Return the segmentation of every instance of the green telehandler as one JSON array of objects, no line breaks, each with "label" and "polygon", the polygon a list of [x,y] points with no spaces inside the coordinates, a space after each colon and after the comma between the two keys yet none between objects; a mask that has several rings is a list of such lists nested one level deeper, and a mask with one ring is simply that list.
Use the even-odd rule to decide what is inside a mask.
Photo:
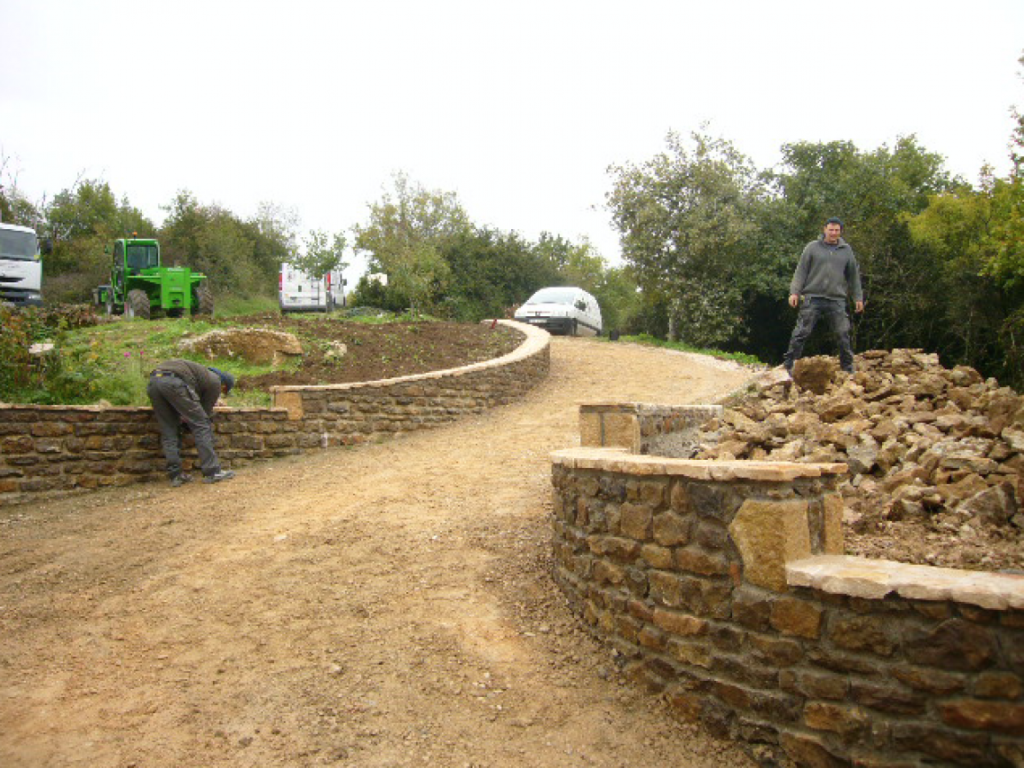
[{"label": "green telehandler", "polygon": [[213,315],[213,296],[205,276],[186,267],[161,267],[159,242],[154,239],[126,238],[116,240],[113,247],[110,283],[94,289],[94,303],[105,307],[108,315],[122,314],[126,317],[148,319],[159,314],[170,316],[181,316],[187,313]]}]

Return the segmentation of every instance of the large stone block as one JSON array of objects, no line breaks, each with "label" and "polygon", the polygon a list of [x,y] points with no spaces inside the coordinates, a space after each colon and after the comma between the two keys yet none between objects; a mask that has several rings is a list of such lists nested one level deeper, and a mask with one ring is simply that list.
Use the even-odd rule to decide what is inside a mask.
[{"label": "large stone block", "polygon": [[666,631],[678,636],[689,636],[706,634],[708,627],[708,622],[704,619],[690,615],[658,608],[654,610],[653,616],[654,624]]},{"label": "large stone block", "polygon": [[672,512],[664,512],[654,516],[653,523],[653,535],[654,541],[663,546],[685,545],[690,541],[693,519],[692,517],[685,517]]},{"label": "large stone block", "polygon": [[896,722],[892,728],[894,745],[901,750],[921,752],[944,761],[943,765],[955,764],[962,765],[983,765],[992,763],[985,760],[989,738],[987,734],[976,734],[951,732],[939,724],[925,724],[913,722]]},{"label": "large stone block", "polygon": [[770,600],[766,598],[764,594],[748,587],[741,587],[733,591],[731,609],[733,619],[742,626],[752,630],[763,631],[769,629],[772,605]]},{"label": "large stone block", "polygon": [[870,709],[898,715],[920,715],[924,713],[927,700],[926,696],[918,692],[905,689],[895,684],[883,682],[854,680],[851,685],[851,696],[854,701]]},{"label": "large stone block", "polygon": [[823,501],[823,533],[824,539],[823,546],[825,555],[842,555],[844,551],[843,517],[844,503],[841,495],[837,493],[824,494]]},{"label": "large stone block", "polygon": [[962,676],[926,667],[907,667],[894,668],[891,673],[893,677],[914,689],[938,695],[943,695],[963,690],[966,682]]},{"label": "large stone block", "polygon": [[812,699],[821,699],[842,701],[847,698],[849,690],[849,683],[846,675],[818,673],[796,670],[781,670],[780,675],[780,688],[786,691],[799,694]]},{"label": "large stone block", "polygon": [[696,580],[684,578],[668,572],[660,571],[652,571],[649,577],[650,597],[655,603],[669,608],[684,607],[691,605],[700,598],[700,583]]},{"label": "large stone block", "polygon": [[985,698],[998,698],[1010,700],[1017,700],[1024,692],[1024,684],[1019,676],[1010,673],[989,672],[977,676],[974,692],[977,696]]},{"label": "large stone block", "polygon": [[801,600],[789,598],[781,598],[772,603],[770,620],[772,627],[784,634],[813,639],[820,638],[823,610],[820,606]]},{"label": "large stone block", "polygon": [[623,535],[641,541],[649,540],[652,534],[653,516],[651,506],[644,504],[634,504],[626,503],[621,506],[620,528]]},{"label": "large stone block", "polygon": [[838,757],[827,749],[821,741],[799,734],[783,732],[780,736],[780,744],[790,759],[801,768],[846,768],[850,765],[849,761]]},{"label": "large stone block", "polygon": [[833,643],[846,650],[865,651],[888,657],[892,655],[896,647],[896,642],[885,618],[876,616],[858,616],[834,620],[829,632],[829,636]]},{"label": "large stone block", "polygon": [[845,741],[851,741],[868,728],[870,723],[869,715],[860,707],[836,704],[831,702],[809,702],[806,706],[804,712],[804,723],[811,729],[835,733]]},{"label": "large stone block", "polygon": [[778,592],[787,591],[786,562],[811,556],[810,533],[808,523],[808,505],[806,501],[796,500],[779,501],[747,499],[740,507],[729,527],[729,531],[740,552],[744,567],[743,577],[747,582]]},{"label": "large stone block", "polygon": [[682,571],[700,574],[705,576],[722,575],[729,573],[729,565],[723,556],[719,554],[710,554],[695,547],[688,547],[675,550],[675,563],[677,568]]},{"label": "large stone block", "polygon": [[943,721],[952,727],[991,731],[1016,736],[1024,736],[1024,705],[1006,702],[984,701],[969,699],[964,699],[956,701],[941,703],[939,707]]},{"label": "large stone block", "polygon": [[950,619],[928,631],[915,631],[905,641],[906,656],[911,662],[944,670],[980,670],[991,664],[996,652],[996,644],[991,632],[985,628],[960,619]]}]

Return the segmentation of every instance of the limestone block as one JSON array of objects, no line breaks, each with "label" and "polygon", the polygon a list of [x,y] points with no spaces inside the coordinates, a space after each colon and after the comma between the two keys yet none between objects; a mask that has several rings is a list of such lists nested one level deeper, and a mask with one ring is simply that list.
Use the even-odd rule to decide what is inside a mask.
[{"label": "limestone block", "polygon": [[686,518],[671,512],[665,512],[655,516],[653,523],[653,537],[656,542],[664,546],[683,545],[687,544],[690,540],[692,524],[692,518]]},{"label": "limestone block", "polygon": [[288,413],[288,419],[291,421],[301,420],[304,415],[302,396],[299,392],[275,390],[273,393],[273,407],[286,409]]},{"label": "limestone block", "polygon": [[586,412],[581,410],[579,423],[580,433],[580,442],[582,447],[599,447],[603,445],[602,440],[602,414],[595,412]]},{"label": "limestone block", "polygon": [[1011,700],[1017,700],[1024,691],[1024,683],[1018,676],[1008,672],[987,672],[978,676],[975,686],[975,695],[985,698],[1001,698]]},{"label": "limestone block", "polygon": [[597,442],[584,444],[621,447],[634,450],[639,442],[639,430],[635,413],[600,413],[586,415],[598,417],[598,427]]},{"label": "limestone block", "polygon": [[708,621],[691,615],[665,610],[659,608],[654,610],[654,623],[662,629],[675,635],[686,636],[701,635],[707,633]]},{"label": "limestone block", "polygon": [[800,600],[783,598],[776,601],[771,605],[771,626],[784,634],[813,639],[817,639],[820,635],[823,611],[819,606]]},{"label": "limestone block", "polygon": [[887,626],[889,619],[875,616],[855,616],[847,618],[838,618],[833,621],[829,634],[830,638],[835,645],[846,650],[867,651],[883,656],[891,656],[896,648],[896,643]]},{"label": "limestone block", "polygon": [[729,531],[739,550],[744,564],[744,579],[753,584],[779,592],[787,592],[786,561],[808,558],[811,552],[807,502],[798,500],[778,501],[747,499],[741,506],[729,527]]},{"label": "limestone block", "polygon": [[944,722],[954,727],[992,731],[1017,736],[1024,736],[1024,705],[1000,702],[994,702],[966,699],[940,704],[941,714]]},{"label": "limestone block", "polygon": [[986,573],[908,564],[849,556],[823,555],[787,564],[787,573],[790,585],[810,587],[834,594],[841,594],[868,599],[881,599],[892,591],[907,599],[935,601],[952,600],[994,610],[1024,609],[1024,576],[1016,574]]},{"label": "limestone block", "polygon": [[622,504],[621,511],[621,519],[620,524],[623,535],[641,541],[645,541],[651,539],[653,517],[651,509],[647,504]]},{"label": "limestone block", "polygon": [[869,724],[869,718],[867,714],[862,708],[853,706],[845,706],[828,702],[809,702],[805,708],[804,715],[804,721],[807,726],[815,730],[832,732],[837,734],[845,740],[851,739],[864,730]]},{"label": "limestone block", "polygon": [[823,546],[825,555],[842,555],[845,550],[843,528],[843,521],[844,503],[841,495],[837,493],[824,494],[823,501],[823,527],[824,539]]}]

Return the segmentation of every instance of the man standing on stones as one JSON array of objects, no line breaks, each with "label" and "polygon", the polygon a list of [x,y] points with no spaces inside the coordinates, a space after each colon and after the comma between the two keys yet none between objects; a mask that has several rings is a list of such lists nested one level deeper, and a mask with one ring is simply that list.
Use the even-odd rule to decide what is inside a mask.
[{"label": "man standing on stones", "polygon": [[838,340],[840,351],[840,365],[843,371],[853,374],[853,353],[850,338],[850,321],[847,309],[848,296],[854,301],[857,314],[863,312],[864,304],[858,264],[853,250],[842,237],[843,223],[837,218],[829,218],[825,225],[822,236],[808,244],[803,251],[790,286],[789,305],[801,309],[784,360],[785,369],[792,374],[794,364],[801,356],[806,342],[820,318],[824,315]]},{"label": "man standing on stones", "polygon": [[192,476],[183,472],[181,464],[181,427],[186,424],[193,434],[205,483],[214,483],[234,477],[234,472],[222,470],[213,446],[213,433],[212,418],[214,407],[220,396],[228,394],[236,381],[230,373],[185,360],[177,359],[160,364],[151,374],[147,391],[159,424],[161,445],[172,486],[178,487],[193,480]]}]

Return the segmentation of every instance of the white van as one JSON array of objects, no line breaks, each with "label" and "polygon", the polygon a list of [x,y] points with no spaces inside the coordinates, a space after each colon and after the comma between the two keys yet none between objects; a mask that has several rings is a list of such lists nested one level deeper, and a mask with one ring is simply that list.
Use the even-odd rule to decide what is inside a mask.
[{"label": "white van", "polygon": [[536,292],[514,313],[515,320],[541,327],[554,334],[562,334],[576,336],[599,336],[602,331],[602,320],[600,308],[596,299],[589,293],[577,287],[547,287]]},{"label": "white van", "polygon": [[279,304],[281,312],[331,311],[337,307],[339,297],[343,292],[344,282],[338,273],[329,273],[319,280],[305,273],[288,263],[282,263],[279,275]]}]

